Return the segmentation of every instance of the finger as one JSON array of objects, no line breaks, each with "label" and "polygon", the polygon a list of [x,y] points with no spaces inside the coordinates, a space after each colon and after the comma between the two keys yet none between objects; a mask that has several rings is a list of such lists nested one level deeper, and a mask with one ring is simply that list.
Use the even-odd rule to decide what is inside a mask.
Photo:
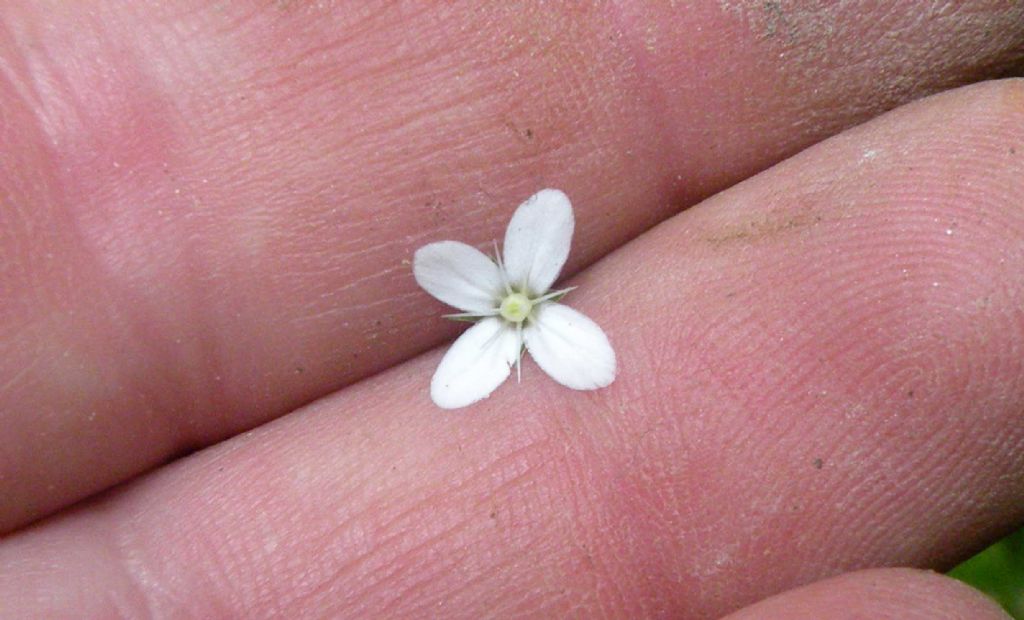
[{"label": "finger", "polygon": [[583,393],[562,389],[529,364],[519,385],[509,383],[473,409],[441,412],[429,402],[426,388],[441,351],[368,379],[306,409],[179,462],[101,501],[0,544],[0,598],[23,616],[77,612],[103,614],[114,604],[159,615],[303,616],[418,616],[443,608],[446,617],[602,615],[714,618],[781,591],[840,572],[879,565],[947,566],[1024,518],[1024,370],[1019,352],[1023,346],[1024,213],[1017,198],[1024,192],[1024,84],[1018,81],[975,87],[911,106],[820,145],[651,231],[579,276],[569,302],[604,326],[616,348],[621,373],[609,389]]},{"label": "finger", "polygon": [[[637,233],[674,209],[880,107],[985,70],[1005,69],[1017,60],[1021,28],[1018,10],[981,6],[923,21],[916,6],[884,14],[890,24],[905,26],[906,41],[866,38],[875,20],[806,10],[781,27],[780,16],[714,8],[673,14],[668,8],[560,14],[545,10],[444,14],[426,4],[412,19],[400,8],[367,15],[294,6],[282,11],[215,10],[205,3],[152,10],[115,3],[61,7],[12,6],[5,10],[8,94],[4,104],[19,121],[7,179],[23,209],[9,213],[7,256],[16,260],[6,301],[3,409],[8,413],[0,529],[31,518],[174,454],[239,431],[428,347],[453,332],[424,320],[435,311],[413,287],[402,261],[424,238],[455,237],[480,242],[496,236],[511,206],[541,185],[558,183],[573,194],[590,224],[582,229],[573,268]],[[838,25],[862,62],[825,80],[811,79],[852,55],[823,53],[818,38]],[[969,35],[978,43],[969,54],[946,52],[934,40]],[[919,50],[908,64],[891,53],[908,43]]]},{"label": "finger", "polygon": [[404,261],[421,242],[449,237],[483,244],[498,236],[514,205],[541,186],[555,185],[571,192],[582,220],[570,272],[681,207],[849,123],[910,97],[967,79],[1019,68],[1024,24],[1019,6],[980,1],[938,11],[926,1],[841,11],[809,2],[762,12],[760,5],[602,6],[586,10],[529,5],[458,11],[427,2],[369,10],[289,2],[261,8],[181,2],[152,6],[123,2],[46,5],[10,2],[0,13],[0,108],[4,113],[0,263],[0,406],[6,422],[0,430],[0,532],[163,460],[235,433],[410,356],[455,333],[435,317],[439,307],[415,288]]},{"label": "finger", "polygon": [[824,618],[831,620],[856,620],[868,618],[878,620],[1009,620],[1009,616],[992,600],[961,582],[932,573],[900,569],[876,569],[847,574],[777,595],[728,616],[725,620],[816,620]]}]

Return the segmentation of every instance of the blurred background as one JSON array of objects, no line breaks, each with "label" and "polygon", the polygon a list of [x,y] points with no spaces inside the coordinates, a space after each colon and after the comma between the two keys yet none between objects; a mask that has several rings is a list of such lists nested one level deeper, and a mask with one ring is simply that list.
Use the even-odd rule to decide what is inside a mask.
[{"label": "blurred background", "polygon": [[997,600],[1015,619],[1024,620],[1024,529],[1021,529],[953,569],[949,574],[985,592]]}]

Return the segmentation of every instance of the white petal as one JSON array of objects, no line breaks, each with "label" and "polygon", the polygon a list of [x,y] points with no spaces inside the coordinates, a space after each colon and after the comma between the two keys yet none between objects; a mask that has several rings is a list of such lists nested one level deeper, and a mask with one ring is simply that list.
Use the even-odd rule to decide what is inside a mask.
[{"label": "white petal", "polygon": [[458,338],[444,356],[433,377],[431,384],[431,397],[439,407],[450,409],[463,407],[487,397],[509,376],[511,365],[515,362],[520,345],[516,332],[500,319],[491,317],[481,320]]},{"label": "white petal", "polygon": [[445,303],[468,312],[489,313],[494,310],[496,301],[504,291],[501,274],[496,264],[488,257],[477,249],[463,243],[452,241],[442,241],[423,246],[414,254],[413,271],[416,280],[428,293]]},{"label": "white petal", "polygon": [[541,295],[551,287],[568,257],[574,226],[573,212],[569,199],[563,192],[555,189],[543,189],[518,207],[507,228],[503,249],[504,265],[510,282],[515,287],[526,287],[528,294]]},{"label": "white petal", "polygon": [[606,336],[600,327],[586,316],[564,305],[556,303],[544,303],[534,311],[533,320],[524,330],[524,339],[527,348],[539,366],[559,383],[573,389],[588,390],[607,386],[614,380],[616,372],[615,354]]}]

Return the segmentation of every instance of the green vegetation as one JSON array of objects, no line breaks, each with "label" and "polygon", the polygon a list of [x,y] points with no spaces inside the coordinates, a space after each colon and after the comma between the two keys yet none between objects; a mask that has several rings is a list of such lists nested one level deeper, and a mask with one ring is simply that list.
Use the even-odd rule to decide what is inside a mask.
[{"label": "green vegetation", "polygon": [[950,576],[957,578],[987,593],[998,601],[1015,619],[1024,620],[1024,528],[1002,540],[958,566],[950,572]]}]

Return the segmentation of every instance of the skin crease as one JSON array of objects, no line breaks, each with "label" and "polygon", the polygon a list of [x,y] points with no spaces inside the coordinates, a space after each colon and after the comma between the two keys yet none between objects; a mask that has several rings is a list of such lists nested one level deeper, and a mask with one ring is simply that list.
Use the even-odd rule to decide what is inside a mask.
[{"label": "skin crease", "polygon": [[[947,567],[1024,519],[1024,361],[1024,213],[1018,201],[1024,190],[1024,80],[972,86],[908,106],[828,140],[660,225],[576,276],[570,303],[605,327],[622,363],[616,383],[598,392],[565,391],[528,363],[520,386],[510,382],[473,409],[445,412],[431,405],[424,386],[443,352],[437,350],[346,389],[297,412],[170,465],[0,543],[0,597],[8,617],[218,617],[651,617],[716,618],[771,595],[839,573],[870,566]],[[879,603],[862,596],[849,602],[869,611]]]},{"label": "skin crease", "polygon": [[0,10],[0,407],[0,532],[10,530],[167,460],[245,430],[437,345],[459,329],[435,319],[444,310],[416,289],[405,261],[424,242],[452,237],[485,246],[501,233],[513,206],[540,187],[556,185],[572,195],[580,224],[567,273],[572,273],[656,222],[826,136],[909,99],[962,82],[1020,70],[1024,7],[1000,1],[958,3],[955,9],[924,2],[788,3],[784,13],[753,2],[605,3],[567,11],[550,6],[500,3],[471,11],[425,1],[353,9],[351,4],[284,2],[263,5],[205,2],[9,3]]}]

